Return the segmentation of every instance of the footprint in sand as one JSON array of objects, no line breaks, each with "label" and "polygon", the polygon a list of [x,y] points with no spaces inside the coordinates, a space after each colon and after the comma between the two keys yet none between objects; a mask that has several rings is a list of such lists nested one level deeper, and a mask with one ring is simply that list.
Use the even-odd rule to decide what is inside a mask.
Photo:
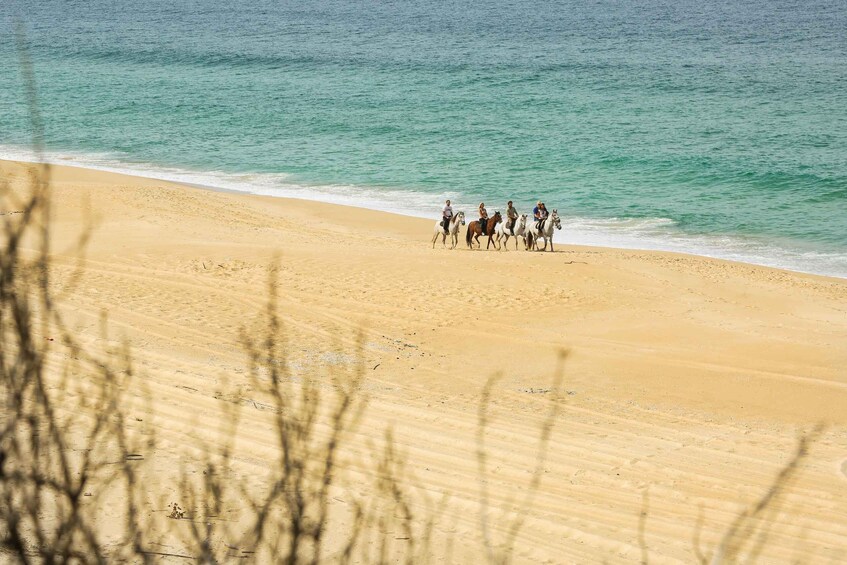
[{"label": "footprint in sand", "polygon": [[847,459],[844,459],[841,463],[839,467],[841,473],[846,479],[847,477]]}]

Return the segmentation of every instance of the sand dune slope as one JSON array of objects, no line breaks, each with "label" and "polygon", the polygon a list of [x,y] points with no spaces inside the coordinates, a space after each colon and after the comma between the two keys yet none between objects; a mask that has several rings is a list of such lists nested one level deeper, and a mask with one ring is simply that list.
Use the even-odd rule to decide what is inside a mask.
[{"label": "sand dune slope", "polygon": [[[482,555],[478,459],[478,409],[485,380],[498,373],[492,392],[486,441],[488,508],[493,538],[504,539],[509,521],[503,519],[524,496],[536,461],[539,428],[543,425],[558,350],[568,350],[561,410],[556,419],[537,494],[515,546],[517,562],[628,562],[641,560],[643,544],[654,562],[693,562],[695,533],[704,547],[714,547],[737,513],[761,497],[794,450],[798,433],[820,422],[827,424],[777,508],[762,556],[772,562],[842,560],[847,540],[847,281],[677,254],[563,246],[552,253],[477,250],[430,248],[432,222],[318,203],[230,194],[81,169],[55,168],[55,290],[71,282],[80,259],[74,243],[90,217],[95,221],[80,277],[62,303],[73,327],[92,348],[101,342],[99,316],[108,314],[109,340],[129,339],[137,367],[154,399],[154,417],[137,426],[153,428],[162,443],[149,460],[151,512],[162,512],[152,501],[179,495],[167,477],[198,444],[215,444],[222,392],[237,390],[246,366],[239,334],[259,335],[271,279],[277,292],[293,371],[301,375],[343,363],[353,354],[358,330],[365,330],[368,409],[348,448],[352,482],[389,426],[416,484],[434,500],[450,495],[435,531],[434,560],[468,562]],[[275,448],[266,413],[257,406],[243,410],[235,472],[249,477],[273,464]],[[3,162],[1,174],[20,183],[23,166]]]}]

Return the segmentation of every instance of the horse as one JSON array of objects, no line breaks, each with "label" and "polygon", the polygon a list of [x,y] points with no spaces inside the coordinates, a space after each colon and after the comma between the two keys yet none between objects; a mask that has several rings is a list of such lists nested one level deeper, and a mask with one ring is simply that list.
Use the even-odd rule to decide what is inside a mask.
[{"label": "horse", "polygon": [[496,227],[495,232],[495,241],[498,245],[498,250],[499,248],[500,240],[503,239],[504,248],[510,236],[515,238],[516,251],[518,248],[518,239],[523,240],[526,247],[525,231],[526,233],[527,215],[522,213],[515,221],[514,231],[514,235],[512,235],[512,230],[506,227],[506,222],[503,222]]},{"label": "horse", "polygon": [[[481,226],[478,221],[472,221],[468,226],[466,237],[466,242],[469,248],[473,250],[473,241],[475,238],[478,248],[482,247],[478,237],[483,234]],[[486,223],[488,239],[487,250],[492,242],[495,228],[502,220],[500,212],[496,211],[493,217],[489,218]]]},{"label": "horse", "polygon": [[442,244],[446,249],[446,241],[447,235],[451,235],[451,249],[455,249],[457,245],[459,237],[458,234],[460,225],[465,225],[465,216],[464,212],[460,211],[450,219],[448,230],[446,233],[442,224],[443,220],[435,223],[434,235],[432,239],[432,244],[433,250],[439,235],[442,235]]},{"label": "horse", "polygon": [[545,219],[540,230],[534,227],[526,232],[526,244],[528,249],[538,250],[537,243],[539,238],[544,240],[544,246],[542,251],[546,251],[548,238],[550,242],[551,251],[553,251],[553,244],[552,237],[554,228],[561,230],[561,222],[556,210],[554,209],[549,217]]}]

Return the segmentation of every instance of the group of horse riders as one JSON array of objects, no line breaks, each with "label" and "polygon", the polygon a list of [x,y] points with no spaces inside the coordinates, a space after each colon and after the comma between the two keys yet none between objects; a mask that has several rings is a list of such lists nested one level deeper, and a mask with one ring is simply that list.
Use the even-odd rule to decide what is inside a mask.
[{"label": "group of horse riders", "polygon": [[[552,234],[554,229],[561,229],[561,223],[556,210],[549,212],[544,203],[539,200],[533,210],[532,220],[525,214],[519,214],[510,200],[507,204],[505,218],[498,211],[490,218],[483,202],[479,206],[479,220],[470,222],[466,236],[468,246],[472,248],[472,242],[476,241],[478,248],[480,243],[478,237],[482,235],[488,235],[488,248],[493,242],[496,248],[500,249],[500,240],[514,237],[517,245],[518,239],[522,239],[527,249],[537,249],[538,239],[543,240],[545,251],[549,240],[552,248]],[[436,223],[433,241],[433,248],[439,235],[443,238],[441,243],[446,244],[446,236],[451,236],[452,248],[455,248],[458,238],[459,227],[465,224],[464,211],[454,214],[450,199],[447,199],[442,210],[442,220]],[[530,227],[529,220],[534,222],[534,229]]]},{"label": "group of horse riders", "polygon": [[[519,216],[514,206],[512,201],[508,201],[506,214],[505,229],[510,230],[512,236],[515,236],[514,229]],[[540,230],[543,223],[548,217],[549,213],[544,203],[539,200],[533,210],[533,216],[536,223],[536,229]],[[445,234],[448,234],[449,226],[454,213],[449,198],[442,210],[442,225]],[[489,235],[487,232],[487,227],[489,216],[484,203],[481,202],[479,206],[479,222],[483,235]]]}]

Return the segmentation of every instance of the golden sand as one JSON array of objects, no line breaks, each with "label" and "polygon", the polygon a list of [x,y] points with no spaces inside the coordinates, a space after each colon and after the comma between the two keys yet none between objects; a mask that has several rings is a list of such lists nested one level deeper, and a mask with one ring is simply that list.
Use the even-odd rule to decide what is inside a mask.
[{"label": "golden sand", "polygon": [[[148,469],[152,500],[177,494],[167,477],[197,440],[214,444],[221,381],[237,381],[246,362],[238,331],[260,328],[271,266],[278,261],[276,285],[290,346],[290,362],[304,370],[334,362],[336,340],[344,351],[352,351],[357,330],[365,329],[369,404],[365,419],[352,439],[351,449],[366,455],[390,425],[417,483],[434,497],[450,495],[435,539],[453,539],[452,561],[468,562],[481,554],[476,432],[480,394],[488,376],[502,374],[493,390],[489,433],[491,513],[495,520],[525,488],[535,461],[538,436],[558,349],[569,350],[564,386],[565,407],[556,421],[539,491],[516,545],[517,562],[615,562],[640,560],[639,523],[648,493],[643,539],[654,562],[694,562],[692,537],[702,508],[701,543],[714,547],[736,514],[761,496],[792,452],[799,432],[824,421],[827,425],[779,508],[763,557],[781,562],[812,555],[823,562],[840,560],[847,544],[847,338],[847,281],[681,254],[558,245],[555,253],[466,250],[463,236],[456,251],[430,247],[433,222],[329,204],[203,190],[160,181],[74,168],[54,167],[54,282],[58,291],[70,280],[79,260],[77,237],[94,218],[81,278],[61,302],[73,328],[91,345],[100,341],[99,316],[107,312],[110,340],[129,339],[138,370],[154,397],[155,417],[144,421],[163,440]],[[245,410],[239,438],[239,473],[273,462],[273,439],[260,410]],[[25,170],[21,163],[2,162],[2,177],[21,180]]]}]

